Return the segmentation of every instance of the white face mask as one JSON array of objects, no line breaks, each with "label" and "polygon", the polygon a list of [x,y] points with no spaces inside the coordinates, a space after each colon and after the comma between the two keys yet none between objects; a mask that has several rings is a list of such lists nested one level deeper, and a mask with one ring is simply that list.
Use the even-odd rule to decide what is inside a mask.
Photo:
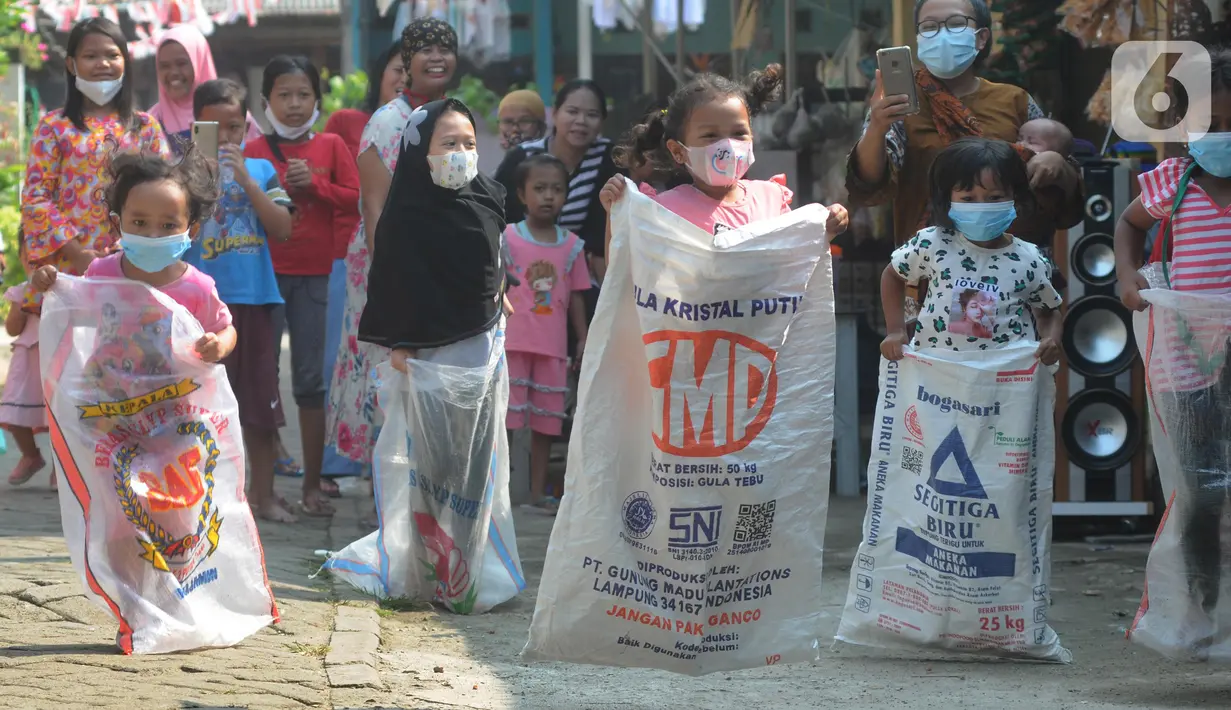
[{"label": "white face mask", "polygon": [[270,107],[266,104],[265,111],[265,116],[277,135],[282,138],[288,140],[295,140],[301,137],[310,131],[320,117],[319,105],[315,108],[311,118],[302,125],[297,127],[291,127],[281,123],[274,115]]},{"label": "white face mask", "polygon": [[432,180],[439,186],[447,189],[458,190],[470,183],[478,174],[477,159],[477,151],[470,150],[440,155],[427,155]]},{"label": "white face mask", "polygon": [[84,96],[99,106],[108,105],[119,93],[123,85],[123,76],[114,80],[88,81],[77,75],[75,79],[75,86]]},{"label": "white face mask", "polygon": [[686,148],[688,157],[687,166],[696,178],[705,184],[716,187],[728,187],[734,184],[744,176],[754,161],[753,147],[751,141],[734,140],[727,138],[706,146],[693,148]]}]

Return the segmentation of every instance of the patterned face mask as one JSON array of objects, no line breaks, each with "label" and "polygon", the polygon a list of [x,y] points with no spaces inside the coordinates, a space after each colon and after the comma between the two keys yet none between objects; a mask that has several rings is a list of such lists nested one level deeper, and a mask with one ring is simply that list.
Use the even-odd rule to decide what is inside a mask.
[{"label": "patterned face mask", "polygon": [[447,189],[458,190],[470,183],[478,175],[477,158],[477,150],[469,150],[439,155],[427,155],[432,180],[439,186]]}]

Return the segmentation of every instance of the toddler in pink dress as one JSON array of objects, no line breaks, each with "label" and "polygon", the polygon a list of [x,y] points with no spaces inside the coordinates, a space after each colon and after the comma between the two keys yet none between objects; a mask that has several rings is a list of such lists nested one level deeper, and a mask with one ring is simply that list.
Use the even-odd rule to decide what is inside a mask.
[{"label": "toddler in pink dress", "polygon": [[[7,378],[0,401],[0,427],[7,431],[23,455],[7,479],[11,485],[20,485],[28,481],[47,465],[35,441],[35,434],[47,431],[45,408],[40,373],[38,340],[39,316],[20,308],[31,288],[27,282],[7,289],[3,297],[10,303],[10,310],[5,323],[6,330],[10,336],[15,336]],[[51,486],[55,487],[54,470],[51,476]]]}]

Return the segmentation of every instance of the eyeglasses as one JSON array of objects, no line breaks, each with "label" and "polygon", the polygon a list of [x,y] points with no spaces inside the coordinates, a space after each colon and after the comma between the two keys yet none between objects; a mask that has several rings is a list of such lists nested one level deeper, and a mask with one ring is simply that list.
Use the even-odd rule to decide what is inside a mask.
[{"label": "eyeglasses", "polygon": [[533,118],[526,118],[516,119],[507,118],[500,119],[499,123],[502,128],[511,129],[515,129],[527,132],[537,129],[540,124],[540,120]]},{"label": "eyeglasses", "polygon": [[942,26],[949,32],[959,32],[976,22],[974,18],[963,15],[953,15],[946,19],[943,23],[932,20],[926,20],[917,24],[917,31],[918,35],[928,39],[938,35]]}]

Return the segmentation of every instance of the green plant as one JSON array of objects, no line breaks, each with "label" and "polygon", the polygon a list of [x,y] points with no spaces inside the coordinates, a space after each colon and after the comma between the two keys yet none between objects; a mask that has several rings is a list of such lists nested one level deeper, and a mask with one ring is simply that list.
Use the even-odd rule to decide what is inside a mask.
[{"label": "green plant", "polygon": [[327,70],[322,70],[322,79],[326,81],[327,90],[322,99],[319,119],[313,128],[318,131],[322,130],[331,115],[339,110],[348,108],[353,109],[363,108],[367,98],[368,86],[368,78],[365,72],[360,70],[351,73],[344,76],[340,75],[330,76]]}]

